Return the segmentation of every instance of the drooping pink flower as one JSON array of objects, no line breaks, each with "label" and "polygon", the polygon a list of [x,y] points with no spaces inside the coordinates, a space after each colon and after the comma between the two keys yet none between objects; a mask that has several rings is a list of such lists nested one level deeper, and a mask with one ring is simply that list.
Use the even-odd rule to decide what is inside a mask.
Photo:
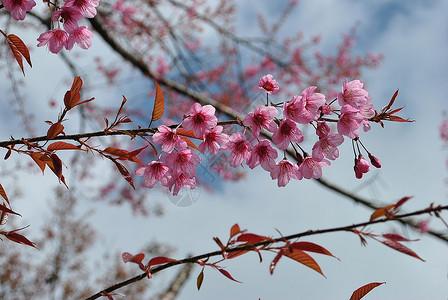
[{"label": "drooping pink flower", "polygon": [[252,145],[246,140],[244,136],[241,132],[238,132],[233,134],[229,137],[229,141],[223,146],[219,149],[225,151],[230,151],[229,162],[230,166],[235,167],[239,165],[244,161],[247,163],[250,157],[252,149]]},{"label": "drooping pink flower", "polygon": [[363,174],[368,172],[370,168],[370,165],[368,161],[360,154],[359,154],[358,158],[355,159],[355,163],[354,168],[356,178],[361,179],[363,175]]},{"label": "drooping pink flower", "polygon": [[311,156],[307,156],[298,168],[303,177],[307,179],[315,178],[316,179],[322,177],[322,167],[330,166],[330,162],[324,159],[320,160],[320,161],[315,158]]},{"label": "drooping pink flower", "polygon": [[70,51],[73,47],[75,43],[81,48],[86,50],[87,49],[92,45],[92,41],[91,39],[93,36],[92,32],[89,30],[87,26],[83,26],[76,28],[73,32],[69,33],[69,36],[66,48]]},{"label": "drooping pink flower", "polygon": [[168,186],[171,179],[171,170],[165,163],[157,161],[153,161],[146,166],[138,168],[136,171],[136,175],[140,176],[144,176],[143,182],[143,186],[148,188],[152,188],[156,186],[159,181],[163,186]]},{"label": "drooping pink flower", "polygon": [[158,144],[162,144],[162,151],[169,153],[173,151],[174,148],[181,150],[187,147],[187,143],[176,134],[176,131],[164,125],[162,125],[157,128],[158,130],[159,131],[152,136],[153,142]]},{"label": "drooping pink flower", "polygon": [[65,2],[65,6],[70,7],[72,7],[79,11],[84,17],[89,18],[94,18],[97,13],[96,8],[99,4],[99,0],[64,0]]},{"label": "drooping pink flower", "polygon": [[348,104],[343,106],[341,110],[341,114],[337,123],[337,128],[339,133],[349,137],[353,139],[359,136],[359,129],[364,119],[364,117],[359,113],[358,109]]},{"label": "drooping pink flower", "polygon": [[328,136],[330,132],[330,128],[327,123],[328,122],[322,121],[324,122],[318,122],[318,124],[316,130],[316,134],[321,138],[327,137]]},{"label": "drooping pink flower", "polygon": [[283,104],[283,114],[285,118],[293,120],[297,122],[299,116],[305,108],[305,103],[306,102],[302,101],[301,102],[302,96],[293,96],[291,100]]},{"label": "drooping pink flower", "polygon": [[300,101],[304,101],[304,108],[298,115],[295,121],[301,124],[306,124],[312,121],[316,120],[320,117],[320,113],[319,108],[324,105],[326,100],[324,95],[320,93],[313,93],[317,87],[313,86],[308,88],[307,88],[302,92]]},{"label": "drooping pink flower", "polygon": [[277,82],[273,77],[271,74],[268,74],[259,79],[258,85],[259,89],[264,90],[266,93],[270,94],[274,94],[278,92],[279,90],[279,86]]},{"label": "drooping pink flower", "polygon": [[82,13],[73,7],[65,6],[60,9],[54,11],[52,17],[52,21],[58,21],[62,19],[64,29],[69,33],[73,32],[79,27],[78,22],[79,20],[83,19]]},{"label": "drooping pink flower", "polygon": [[188,178],[193,178],[196,174],[196,165],[199,165],[201,161],[199,156],[195,153],[194,153],[189,149],[185,149],[178,152],[172,152],[167,155],[165,160],[168,165],[172,166],[172,170],[173,176],[178,176],[182,173]]},{"label": "drooping pink flower", "polygon": [[245,126],[251,126],[254,137],[258,137],[260,133],[262,127],[266,129],[271,132],[275,131],[277,127],[276,123],[274,122],[274,118],[277,114],[277,109],[272,106],[261,106],[256,108],[253,112],[250,113],[245,117],[243,122]]},{"label": "drooping pink flower", "polygon": [[339,92],[337,96],[338,102],[340,106],[345,106],[343,105],[349,104],[355,107],[369,100],[370,98],[367,91],[363,89],[364,84],[360,80],[355,80],[348,82],[347,77],[343,83],[342,92]]},{"label": "drooping pink flower", "polygon": [[37,46],[40,47],[46,45],[47,45],[50,52],[57,54],[61,51],[63,47],[66,47],[68,39],[68,35],[65,31],[58,29],[54,29],[52,30],[51,30],[41,34],[37,40],[39,41],[39,42]]},{"label": "drooping pink flower", "polygon": [[222,133],[224,127],[220,126],[216,126],[213,130],[206,130],[203,136],[203,141],[198,147],[199,151],[204,154],[207,149],[211,155],[214,156],[219,150],[221,146],[222,145],[228,142],[229,138],[228,134]]},{"label": "drooping pink flower", "polygon": [[188,117],[183,120],[182,125],[186,130],[193,130],[194,134],[198,137],[202,137],[205,131],[212,128],[216,126],[218,121],[215,115],[215,108],[211,105],[207,105],[203,106],[198,103],[194,103],[190,110]]},{"label": "drooping pink flower", "polygon": [[337,147],[343,143],[344,139],[342,135],[338,134],[330,135],[323,138],[316,142],[312,149],[312,157],[320,161],[325,157],[331,160],[335,160],[339,155],[339,151]]},{"label": "drooping pink flower", "polygon": [[283,150],[288,148],[290,142],[301,143],[303,140],[303,136],[302,132],[298,129],[297,124],[293,121],[289,119],[283,119],[280,123],[279,128],[273,133],[272,140],[276,145],[279,149]]},{"label": "drooping pink flower", "polygon": [[196,181],[195,177],[191,178],[189,178],[182,173],[177,176],[171,178],[169,185],[169,190],[172,191],[174,196],[178,195],[179,191],[184,187],[186,187],[190,189],[194,189],[196,185]]},{"label": "drooping pink flower", "polygon": [[3,0],[2,2],[5,9],[5,10],[9,11],[12,17],[16,20],[24,20],[26,16],[26,12],[31,10],[36,4],[34,0]]},{"label": "drooping pink flower", "polygon": [[285,159],[283,159],[283,160],[277,163],[272,169],[270,174],[272,179],[278,179],[278,184],[277,182],[278,187],[283,187],[287,185],[291,179],[292,178],[299,180],[303,178],[298,169],[297,165],[292,163],[289,161]]},{"label": "drooping pink flower", "polygon": [[275,160],[278,156],[277,152],[272,146],[269,140],[264,139],[254,146],[251,152],[250,158],[247,164],[252,169],[259,165],[265,170],[270,172],[276,165]]}]

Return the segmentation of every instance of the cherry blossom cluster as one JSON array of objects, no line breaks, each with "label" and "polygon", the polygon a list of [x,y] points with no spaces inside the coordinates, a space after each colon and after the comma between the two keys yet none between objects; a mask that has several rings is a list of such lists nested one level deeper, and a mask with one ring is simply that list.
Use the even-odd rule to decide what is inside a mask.
[{"label": "cherry blossom cluster", "polygon": [[[161,145],[162,152],[158,160],[138,169],[136,175],[144,176],[143,183],[145,187],[152,188],[159,183],[177,195],[183,187],[193,189],[196,184],[196,166],[200,165],[201,159],[188,145],[185,138],[176,132],[181,127],[185,130],[190,130],[203,141],[198,145],[198,149],[203,155],[207,151],[212,156],[221,151],[228,152],[228,164],[235,168],[245,163],[251,170],[258,166],[270,173],[271,179],[276,180],[279,187],[284,187],[293,179],[299,180],[303,179],[320,178],[322,174],[322,168],[330,165],[330,161],[339,157],[338,147],[344,142],[344,136],[352,140],[355,157],[354,169],[356,178],[360,178],[370,170],[370,163],[362,156],[360,146],[368,153],[371,164],[377,168],[381,167],[380,161],[366,149],[359,139],[360,128],[367,132],[370,128],[370,119],[375,115],[369,94],[363,87],[363,83],[357,79],[350,82],[346,79],[336,99],[328,103],[324,95],[317,92],[314,86],[307,88],[299,95],[295,95],[288,101],[275,104],[268,101],[266,105],[257,107],[238,123],[243,130],[230,134],[225,133],[215,114],[215,108],[210,105],[193,104],[188,114],[175,129],[162,125],[158,127],[158,131],[152,137],[153,142]],[[299,125],[312,124],[318,138],[309,154],[301,147],[304,137]],[[269,74],[260,78],[258,87],[269,95],[275,95],[279,90],[279,86],[273,76]],[[286,158],[286,151],[291,146],[296,156],[295,163]],[[277,162],[279,151],[283,153],[283,158]],[[331,128],[329,124],[333,122],[337,124]],[[334,107],[336,100],[340,107]],[[278,117],[281,110],[283,117]],[[338,116],[333,120],[331,116]]]},{"label": "cherry blossom cluster", "polygon": [[[93,18],[97,13],[96,8],[99,4],[99,0],[64,0],[64,6],[60,7],[54,4],[51,20],[57,24],[54,28],[41,34],[38,39],[38,47],[47,45],[49,50],[53,53],[58,54],[64,47],[70,51],[76,43],[81,49],[88,49],[92,44],[91,38],[94,36],[87,26],[79,26],[78,21],[84,18]],[[5,9],[10,12],[12,17],[16,20],[24,20],[26,16],[26,12],[31,10],[37,3],[33,0],[3,0],[2,2]],[[61,22],[63,28],[61,30]]]}]

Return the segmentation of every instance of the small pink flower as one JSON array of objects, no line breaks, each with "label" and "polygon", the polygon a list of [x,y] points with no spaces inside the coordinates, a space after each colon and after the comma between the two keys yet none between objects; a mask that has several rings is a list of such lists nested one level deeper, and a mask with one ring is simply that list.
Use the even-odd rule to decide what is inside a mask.
[{"label": "small pink flower", "polygon": [[424,220],[423,220],[418,224],[419,232],[423,234],[428,232],[429,230],[429,224],[430,220],[428,219]]},{"label": "small pink flower", "polygon": [[283,119],[280,123],[279,128],[273,133],[272,140],[276,145],[279,149],[283,150],[288,148],[290,142],[301,143],[304,139],[301,131],[297,128],[297,124],[293,121],[288,119]]},{"label": "small pink flower", "polygon": [[173,167],[173,176],[179,176],[182,172],[186,177],[191,178],[196,175],[196,169],[195,165],[199,165],[201,161],[199,156],[191,151],[190,149],[185,149],[178,152],[172,152],[167,155],[165,160],[167,164]]},{"label": "small pink flower", "polygon": [[204,154],[207,149],[211,155],[214,156],[219,150],[221,146],[222,145],[228,142],[229,138],[228,134],[222,133],[224,127],[220,126],[216,126],[213,130],[206,130],[203,136],[203,141],[198,147],[199,151]]},{"label": "small pink flower", "polygon": [[283,187],[287,185],[291,179],[292,178],[299,180],[303,178],[298,169],[297,165],[292,163],[289,161],[285,159],[283,159],[283,160],[276,164],[273,169],[272,169],[270,174],[272,179],[278,179],[278,187]]},{"label": "small pink flower", "polygon": [[251,154],[252,149],[252,145],[247,141],[241,132],[238,132],[233,134],[229,137],[229,141],[219,150],[229,151],[231,152],[229,158],[229,163],[231,167],[236,167],[242,163],[243,161],[248,162]]},{"label": "small pink flower", "polygon": [[278,92],[279,90],[279,86],[277,82],[273,77],[271,74],[267,74],[260,79],[258,83],[258,87],[263,90],[269,94],[274,94]]},{"label": "small pink flower", "polygon": [[170,182],[169,185],[169,190],[172,191],[174,196],[178,195],[179,191],[184,187],[186,187],[190,189],[194,189],[196,185],[196,181],[194,177],[193,178],[189,178],[182,173],[177,176],[178,177],[173,177]]},{"label": "small pink flower", "polygon": [[244,119],[244,126],[251,126],[254,137],[258,137],[260,133],[262,127],[266,129],[271,132],[273,132],[277,129],[277,125],[274,121],[274,118],[277,114],[277,109],[272,106],[261,106],[256,108],[253,112],[249,113]]},{"label": "small pink flower", "polygon": [[31,10],[36,4],[34,0],[3,0],[2,2],[5,9],[6,10],[10,12],[12,17],[16,20],[24,20],[26,16],[26,12]]},{"label": "small pink flower", "polygon": [[62,30],[58,29],[55,29],[51,30],[41,34],[37,40],[39,41],[38,47],[45,46],[43,45],[48,45],[48,49],[53,53],[57,54],[61,51],[63,47],[66,47],[68,39],[68,36],[66,32]]},{"label": "small pink flower", "polygon": [[78,22],[79,20],[83,19],[83,17],[81,13],[76,9],[71,7],[65,6],[60,9],[54,11],[52,17],[52,21],[59,21],[59,19],[63,19],[62,20],[64,28],[68,33],[72,33],[73,32],[79,27]]},{"label": "small pink flower", "polygon": [[368,161],[360,154],[359,155],[357,159],[355,159],[355,164],[354,169],[356,178],[361,179],[363,175],[363,174],[368,172],[370,168],[370,165]]},{"label": "small pink flower", "polygon": [[343,105],[349,104],[355,107],[363,103],[368,101],[370,98],[367,91],[363,89],[363,84],[360,80],[355,80],[348,82],[347,77],[343,83],[342,92],[339,92],[337,96],[338,102],[340,106],[345,106]]},{"label": "small pink flower", "polygon": [[331,160],[335,160],[339,156],[339,152],[337,146],[341,145],[344,140],[343,136],[339,134],[329,135],[323,138],[316,142],[312,149],[312,157],[320,161],[325,157]]},{"label": "small pink flower", "polygon": [[77,28],[74,31],[69,34],[69,36],[66,49],[70,51],[73,47],[75,43],[81,48],[87,50],[92,44],[91,38],[93,37],[93,33],[89,30],[87,26],[82,26]]},{"label": "small pink flower", "polygon": [[300,101],[304,101],[304,108],[301,112],[297,117],[295,121],[301,124],[306,124],[312,121],[317,120],[320,116],[320,112],[319,108],[324,105],[326,100],[324,95],[320,93],[314,93],[314,91],[317,87],[313,86],[306,89],[302,92]]},{"label": "small pink flower", "polygon": [[328,136],[330,132],[330,128],[326,122],[324,121],[322,122],[318,122],[318,124],[316,130],[316,134],[321,138],[327,137]]},{"label": "small pink flower", "polygon": [[250,158],[247,164],[252,169],[259,165],[265,170],[270,172],[276,165],[275,160],[278,156],[277,152],[272,146],[269,140],[263,139],[265,140],[260,141],[257,145],[253,147]]},{"label": "small pink flower", "polygon": [[309,179],[313,178],[317,179],[321,177],[322,177],[322,167],[330,166],[330,162],[324,159],[319,161],[319,160],[310,156],[306,156],[304,160],[300,165],[298,169],[304,178]]},{"label": "small pink flower", "polygon": [[175,147],[177,150],[181,150],[185,148],[187,148],[187,143],[177,135],[175,131],[168,127],[164,125],[162,125],[157,128],[158,132],[154,134],[152,138],[154,143],[161,144],[162,144],[162,151],[169,153],[173,151]]},{"label": "small pink flower", "polygon": [[212,128],[216,126],[218,121],[215,115],[215,108],[211,105],[207,105],[203,106],[198,103],[194,103],[190,110],[188,117],[183,120],[182,125],[186,130],[193,130],[194,134],[198,137],[202,137],[205,131]]},{"label": "small pink flower", "polygon": [[364,132],[366,132],[370,130],[371,129],[370,124],[369,118],[373,117],[375,114],[375,112],[373,108],[373,103],[369,102],[364,102],[366,103],[362,103],[359,107],[359,111],[360,113],[364,118],[364,119],[362,123]]},{"label": "small pink flower", "polygon": [[352,106],[347,104],[342,107],[340,116],[337,124],[337,128],[339,133],[349,137],[349,138],[353,139],[359,136],[359,129],[364,119],[357,109]]},{"label": "small pink flower", "polygon": [[305,104],[307,104],[303,101],[300,100],[302,100],[302,96],[293,96],[293,98],[289,101],[284,103],[283,106],[283,114],[285,118],[293,120],[297,122],[297,119],[298,121],[300,115],[305,108]]},{"label": "small pink flower", "polygon": [[89,18],[94,18],[97,13],[96,8],[99,4],[99,0],[64,0],[65,4],[65,6],[70,7],[72,7],[79,11],[84,17]]},{"label": "small pink flower", "polygon": [[136,175],[140,176],[144,176],[143,182],[143,186],[148,188],[152,188],[156,186],[159,181],[163,186],[168,186],[168,184],[171,179],[171,170],[164,162],[153,161],[145,167],[141,167],[136,170]]}]

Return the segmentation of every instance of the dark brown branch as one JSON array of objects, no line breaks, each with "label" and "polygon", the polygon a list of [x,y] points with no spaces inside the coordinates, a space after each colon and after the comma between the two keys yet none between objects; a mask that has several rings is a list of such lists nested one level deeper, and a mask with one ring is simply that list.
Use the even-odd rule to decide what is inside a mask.
[{"label": "dark brown branch", "polygon": [[[370,221],[346,226],[315,230],[310,230],[274,239],[267,240],[251,244],[245,244],[226,249],[226,252],[248,251],[252,250],[256,247],[268,246],[274,243],[278,243],[285,242],[285,240],[292,240],[307,236],[329,233],[336,232],[351,231],[354,229],[371,225],[393,221],[399,221],[405,218],[419,215],[435,213],[440,213],[441,211],[448,210],[448,206],[438,206],[436,207],[431,207],[405,214],[396,215],[392,218],[387,219],[387,218]],[[197,263],[198,260],[203,260],[211,257],[222,256],[222,250],[220,250],[186,258],[154,267],[150,271],[151,275],[176,265]],[[141,280],[146,277],[147,273],[143,273],[127,280],[113,285],[94,295],[84,300],[92,300],[101,297],[101,292],[105,291],[105,292],[109,293],[113,291],[137,281]]]}]

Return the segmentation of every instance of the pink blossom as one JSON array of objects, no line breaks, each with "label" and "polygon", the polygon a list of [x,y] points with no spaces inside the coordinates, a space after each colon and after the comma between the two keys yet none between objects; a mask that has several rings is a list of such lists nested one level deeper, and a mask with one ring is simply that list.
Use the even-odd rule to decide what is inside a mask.
[{"label": "pink blossom", "polygon": [[429,224],[430,220],[428,219],[424,220],[423,220],[418,224],[419,232],[423,234],[428,232],[429,230]]},{"label": "pink blossom", "polygon": [[322,122],[318,122],[318,124],[316,130],[316,135],[317,135],[321,138],[327,137],[328,136],[330,132],[330,128],[326,122],[324,121]]},{"label": "pink blossom", "polygon": [[323,138],[316,142],[312,149],[312,157],[320,161],[325,157],[331,160],[335,160],[339,156],[339,152],[337,147],[343,143],[344,139],[342,135],[338,134],[330,135]]},{"label": "pink blossom", "polygon": [[31,10],[36,4],[34,0],[3,0],[2,2],[5,9],[5,10],[9,11],[12,17],[16,20],[24,20],[26,16],[26,12]]},{"label": "pink blossom", "polygon": [[83,26],[76,28],[74,31],[69,34],[69,36],[66,48],[67,50],[71,50],[73,47],[75,43],[81,48],[84,49],[88,49],[92,44],[91,37],[92,39],[93,35],[91,31],[89,30],[87,26]]},{"label": "pink blossom", "polygon": [[174,196],[178,195],[179,191],[184,187],[186,187],[190,189],[194,189],[196,185],[196,181],[194,177],[193,178],[189,178],[182,173],[177,176],[178,177],[173,177],[170,182],[169,185],[169,190],[172,191]]},{"label": "pink blossom", "polygon": [[65,4],[65,6],[70,7],[72,7],[80,12],[84,17],[89,18],[94,18],[97,13],[96,8],[99,4],[99,0],[64,0]]},{"label": "pink blossom", "polygon": [[291,178],[298,179],[296,180],[300,180],[303,178],[301,174],[299,172],[297,165],[292,163],[289,161],[285,159],[283,159],[283,160],[277,163],[272,169],[270,174],[272,179],[278,179],[278,183],[277,183],[279,187],[283,187],[287,185],[289,182]]},{"label": "pink blossom", "polygon": [[136,175],[140,176],[144,176],[143,182],[143,186],[148,188],[152,188],[156,186],[159,181],[163,186],[168,186],[169,182],[171,179],[171,170],[164,162],[153,161],[145,167],[141,167],[136,170]]},{"label": "pink blossom", "polygon": [[363,103],[369,100],[370,98],[367,91],[363,89],[363,84],[360,80],[355,80],[348,82],[347,77],[343,83],[342,92],[339,92],[337,96],[338,102],[340,106],[345,106],[343,105],[349,104],[355,107],[358,105]]},{"label": "pink blossom", "polygon": [[359,155],[357,159],[355,159],[355,163],[354,168],[356,178],[361,179],[363,175],[363,174],[368,172],[370,168],[370,165],[368,161],[360,154]]},{"label": "pink blossom", "polygon": [[222,145],[228,142],[229,138],[228,134],[222,133],[224,127],[220,126],[216,126],[213,130],[206,130],[203,136],[203,143],[199,144],[198,148],[201,153],[206,153],[204,152],[208,150],[211,155],[214,156],[219,150],[221,146],[219,145]]},{"label": "pink blossom", "polygon": [[258,87],[263,90],[269,94],[274,94],[278,92],[279,90],[279,86],[277,82],[273,77],[271,74],[267,74],[260,79],[258,83]]},{"label": "pink blossom", "polygon": [[219,150],[229,151],[231,152],[229,158],[229,163],[231,167],[236,167],[242,163],[243,161],[248,162],[249,158],[250,158],[252,149],[252,145],[247,141],[241,132],[238,132],[233,134],[229,137],[229,141]]},{"label": "pink blossom", "polygon": [[307,179],[315,178],[316,179],[320,178],[322,175],[322,167],[330,166],[330,162],[324,159],[323,160],[319,160],[315,158],[310,156],[306,156],[304,160],[300,165],[298,168],[303,177]]},{"label": "pink blossom", "polygon": [[60,9],[54,11],[52,17],[52,21],[59,21],[59,19],[62,19],[63,24],[64,28],[68,33],[74,32],[79,26],[77,22],[83,18],[82,14],[76,9],[71,7],[65,6]]},{"label": "pink blossom", "polygon": [[159,56],[157,62],[157,68],[156,70],[158,74],[162,76],[166,74],[169,70],[169,67],[164,57],[163,56]]},{"label": "pink blossom", "polygon": [[264,139],[254,146],[249,160],[247,164],[252,169],[258,165],[262,165],[260,166],[267,171],[271,171],[276,165],[275,160],[278,156],[277,152],[272,146],[269,140]]},{"label": "pink blossom", "polygon": [[364,132],[366,132],[370,130],[371,129],[370,124],[369,118],[373,117],[375,114],[375,112],[373,108],[373,103],[369,102],[364,102],[366,103],[362,103],[359,107],[359,111],[360,113],[364,118],[364,119],[362,123]]},{"label": "pink blossom", "polygon": [[55,29],[51,30],[41,34],[37,40],[39,41],[38,47],[45,46],[43,45],[48,45],[48,48],[51,52],[56,54],[60,52],[64,46],[66,47],[68,39],[68,36],[66,32],[62,30],[58,29]]},{"label": "pink blossom", "polygon": [[262,127],[266,129],[271,132],[273,132],[277,129],[277,125],[274,121],[274,118],[277,114],[277,109],[272,106],[261,106],[256,108],[253,112],[249,113],[244,119],[244,126],[251,126],[254,137],[258,137],[260,133]]},{"label": "pink blossom", "polygon": [[158,144],[162,144],[162,151],[169,153],[173,151],[174,148],[181,150],[187,147],[187,143],[176,134],[176,131],[164,125],[162,125],[157,128],[158,130],[159,131],[152,136],[153,142]]},{"label": "pink blossom", "polygon": [[196,169],[195,165],[199,165],[201,161],[199,156],[195,153],[194,153],[189,149],[185,149],[178,152],[172,152],[167,155],[165,160],[167,164],[173,167],[173,176],[179,176],[182,172],[186,177],[191,178],[196,175]]},{"label": "pink blossom", "polygon": [[198,137],[202,137],[205,131],[212,128],[216,126],[218,121],[215,115],[215,108],[211,105],[207,105],[203,106],[198,103],[194,103],[190,110],[188,117],[183,120],[182,124],[183,128],[189,130],[193,130],[194,134]]},{"label": "pink blossom", "polygon": [[320,113],[319,108],[324,105],[326,100],[324,95],[320,93],[314,93],[314,91],[317,87],[314,86],[307,88],[302,92],[300,101],[304,101],[304,108],[298,115],[295,121],[301,124],[306,124],[312,121],[316,120],[320,117]]},{"label": "pink blossom", "polygon": [[289,101],[284,103],[283,106],[283,114],[285,118],[293,120],[297,122],[297,119],[298,121],[300,115],[305,108],[305,101],[300,101],[302,100],[302,96],[293,96],[293,98]]},{"label": "pink blossom", "polygon": [[279,149],[283,150],[288,148],[290,142],[302,143],[303,139],[303,135],[301,131],[297,128],[297,124],[293,121],[288,119],[283,119],[280,123],[279,128],[273,133],[272,140],[276,145]]},{"label": "pink blossom", "polygon": [[353,139],[359,136],[359,129],[364,119],[357,109],[352,106],[347,104],[342,107],[341,112],[337,126],[338,132]]}]

